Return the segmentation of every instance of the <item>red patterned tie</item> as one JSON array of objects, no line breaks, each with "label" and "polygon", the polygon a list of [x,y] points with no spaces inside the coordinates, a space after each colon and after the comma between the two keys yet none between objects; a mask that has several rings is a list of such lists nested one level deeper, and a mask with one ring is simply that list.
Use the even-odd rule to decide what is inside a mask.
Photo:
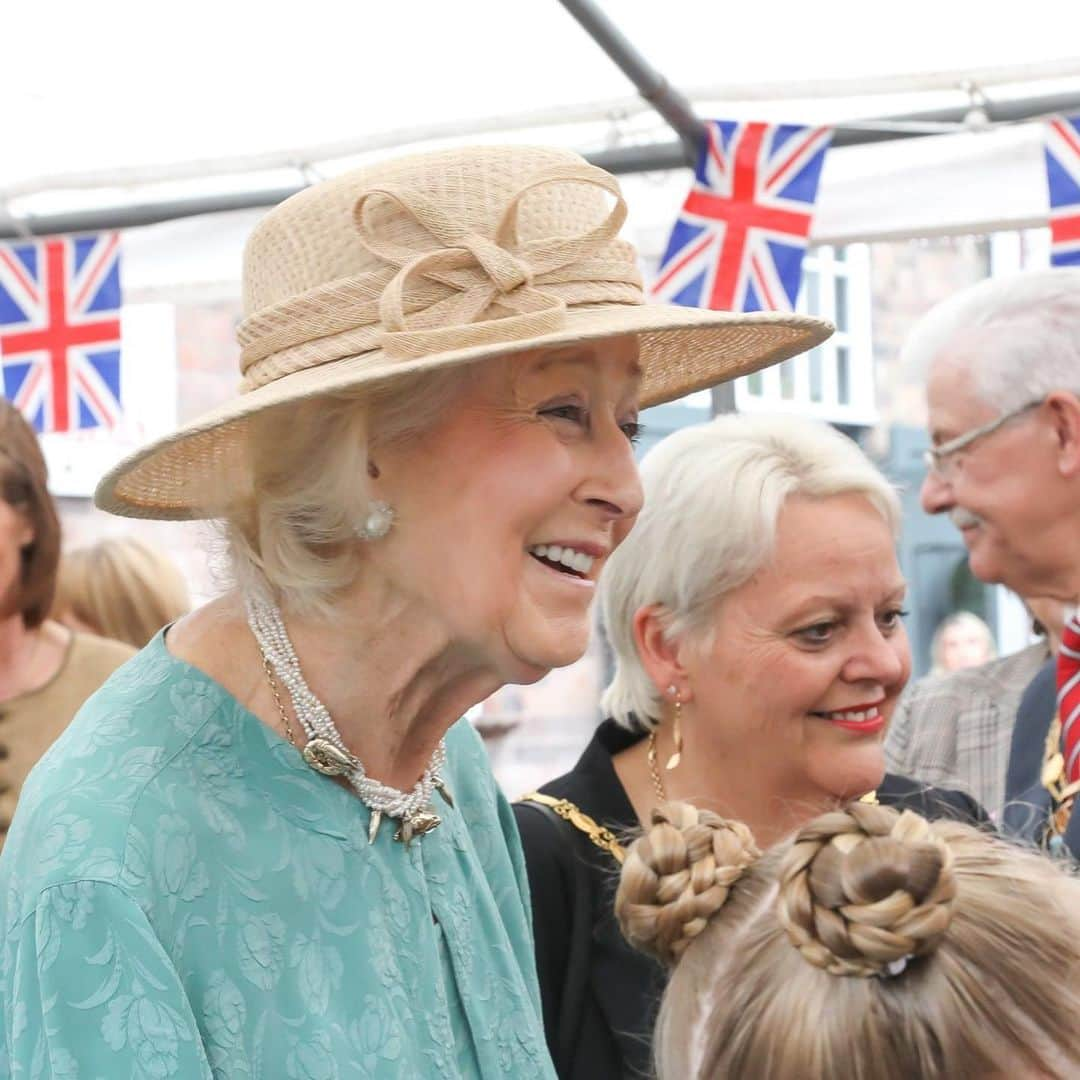
[{"label": "red patterned tie", "polygon": [[1062,727],[1062,747],[1065,760],[1065,774],[1069,783],[1075,782],[1080,776],[1080,612],[1076,612],[1064,628],[1057,665],[1058,711]]}]

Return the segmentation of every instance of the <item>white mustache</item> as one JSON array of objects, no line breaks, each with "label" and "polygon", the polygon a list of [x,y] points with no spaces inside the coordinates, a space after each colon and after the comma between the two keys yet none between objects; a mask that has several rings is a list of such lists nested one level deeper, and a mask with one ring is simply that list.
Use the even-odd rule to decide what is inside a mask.
[{"label": "white mustache", "polygon": [[948,516],[950,520],[958,529],[962,529],[983,524],[983,519],[967,510],[961,507],[956,507],[949,511]]}]

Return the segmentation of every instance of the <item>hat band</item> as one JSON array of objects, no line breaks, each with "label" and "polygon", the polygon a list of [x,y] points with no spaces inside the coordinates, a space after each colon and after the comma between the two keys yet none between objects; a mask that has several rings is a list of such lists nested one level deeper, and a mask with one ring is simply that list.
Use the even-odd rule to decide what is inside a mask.
[{"label": "hat band", "polygon": [[384,335],[384,351],[393,358],[415,358],[448,350],[493,344],[505,344],[558,332],[565,323],[566,306],[560,305],[538,313],[516,315],[469,325],[465,328],[443,327],[428,331],[402,331]]},{"label": "hat band", "polygon": [[[564,325],[568,306],[601,303],[642,304],[645,298],[631,246],[614,238],[626,217],[626,205],[613,178],[590,165],[566,163],[534,176],[508,200],[491,238],[460,228],[439,206],[420,193],[383,186],[365,191],[354,205],[354,217],[363,245],[387,265],[362,275],[329,283],[255,313],[239,327],[244,392],[304,368],[381,349],[390,359],[410,359],[477,346],[515,342],[554,333]],[[517,216],[522,197],[539,186],[564,183],[597,185],[615,198],[615,205],[603,220],[583,233],[521,243],[517,236]],[[370,222],[368,208],[374,196],[390,200],[442,246],[419,250],[384,237]]]},{"label": "hat band", "polygon": [[641,305],[645,301],[640,284],[610,281],[606,282],[579,282],[545,287],[544,292],[557,298],[558,308],[533,314],[493,318],[468,324],[434,327],[429,330],[386,331],[380,324],[353,327],[278,350],[246,367],[239,392],[248,392],[293,372],[346,358],[383,350],[391,357],[410,358],[436,352],[489,344],[511,343],[559,330],[565,322],[566,312],[576,306],[599,304]]}]

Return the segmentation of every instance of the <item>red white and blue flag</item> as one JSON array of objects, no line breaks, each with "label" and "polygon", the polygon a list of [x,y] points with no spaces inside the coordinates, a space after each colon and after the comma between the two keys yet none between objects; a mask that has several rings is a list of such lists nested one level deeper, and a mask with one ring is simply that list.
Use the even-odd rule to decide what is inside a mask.
[{"label": "red white and blue flag", "polygon": [[707,121],[706,136],[695,171],[695,181],[673,229],[651,293],[656,300],[680,305],[732,311],[794,310],[801,282],[803,255],[807,245],[822,166],[831,137],[831,128],[729,121]]},{"label": "red white and blue flag", "polygon": [[52,238],[0,246],[0,358],[2,362],[4,395],[16,405],[40,433],[63,432],[78,429],[115,426],[120,418],[121,302],[119,234],[108,234]]},{"label": "red white and blue flag", "polygon": [[1045,152],[1049,193],[1049,221],[1051,233],[1050,261],[1053,266],[1080,266],[1080,115],[1055,117],[1047,122]]}]

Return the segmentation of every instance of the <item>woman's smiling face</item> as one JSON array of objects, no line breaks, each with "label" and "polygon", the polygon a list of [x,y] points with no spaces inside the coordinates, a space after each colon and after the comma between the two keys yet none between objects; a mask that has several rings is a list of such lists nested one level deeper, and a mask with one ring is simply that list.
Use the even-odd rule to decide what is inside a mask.
[{"label": "woman's smiling face", "polygon": [[393,588],[444,622],[454,644],[507,682],[526,683],[581,657],[588,643],[590,607],[597,577],[610,552],[626,536],[641,506],[642,495],[632,445],[637,428],[639,370],[637,339],[627,337],[491,361],[470,375],[467,385],[432,427],[415,439],[375,451],[379,470],[378,495],[394,505],[396,520],[390,536],[370,546],[367,565]]},{"label": "woman's smiling face", "polygon": [[869,501],[858,494],[817,499],[790,497],[779,515],[774,555],[747,583],[729,593],[720,604],[709,649],[687,651],[687,672],[700,739],[711,741],[710,753],[739,762],[742,770],[760,775],[762,798],[856,797],[876,788],[884,773],[882,742],[898,698],[910,674],[910,650],[900,615],[905,592],[889,525]]}]

